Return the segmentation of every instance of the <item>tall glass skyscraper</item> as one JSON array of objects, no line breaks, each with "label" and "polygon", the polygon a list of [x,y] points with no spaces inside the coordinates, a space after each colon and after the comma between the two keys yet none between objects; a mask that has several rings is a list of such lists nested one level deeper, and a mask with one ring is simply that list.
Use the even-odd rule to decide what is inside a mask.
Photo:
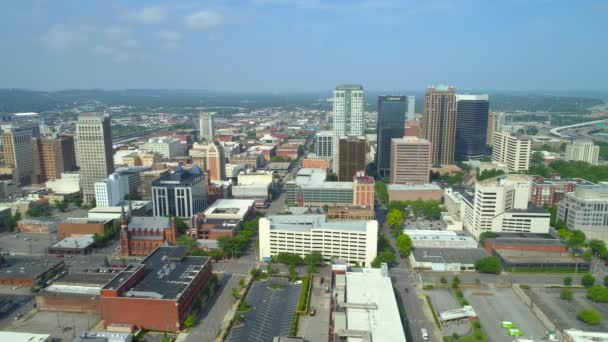
[{"label": "tall glass skyscraper", "polygon": [[348,84],[336,86],[333,95],[333,126],[332,155],[333,153],[332,168],[334,173],[339,174],[339,142],[342,137],[353,135],[358,136],[362,136],[365,131],[363,114],[365,110],[365,97],[362,85]]},{"label": "tall glass skyscraper", "polygon": [[487,153],[487,135],[489,111],[489,102],[487,94],[457,94],[456,98],[457,105],[456,136],[455,151],[456,159],[461,160],[475,159],[479,158]]},{"label": "tall glass skyscraper", "polygon": [[390,175],[391,139],[403,137],[406,117],[406,96],[378,96],[377,141],[376,164],[380,176],[385,177]]}]

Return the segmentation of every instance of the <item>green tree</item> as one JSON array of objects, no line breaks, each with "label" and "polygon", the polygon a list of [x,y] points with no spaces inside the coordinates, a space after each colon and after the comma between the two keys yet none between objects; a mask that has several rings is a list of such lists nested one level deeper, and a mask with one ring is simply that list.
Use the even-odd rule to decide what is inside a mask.
[{"label": "green tree", "polygon": [[603,281],[603,285],[606,287],[608,287],[608,275],[604,277]]},{"label": "green tree", "polygon": [[258,268],[253,268],[250,272],[251,275],[254,280],[256,280],[260,277],[262,273],[260,269]]},{"label": "green tree", "polygon": [[593,259],[593,255],[591,249],[587,249],[583,252],[582,257],[585,261],[589,262]]},{"label": "green tree", "polygon": [[390,251],[386,250],[377,254],[377,255],[372,262],[371,265],[374,268],[380,268],[380,267],[382,263],[387,263],[389,267],[390,266],[394,264],[396,260],[396,259],[395,255]]},{"label": "green tree", "polygon": [[224,255],[231,256],[233,253],[234,242],[233,238],[227,236],[223,236],[217,239],[218,248],[222,251]]},{"label": "green tree", "polygon": [[377,195],[379,201],[384,204],[388,203],[389,198],[388,195],[387,187],[385,182],[379,180],[375,182],[375,191]]},{"label": "green tree", "polygon": [[316,266],[317,266],[321,265],[323,261],[323,257],[321,253],[319,252],[310,252],[312,253],[308,254],[304,257],[304,262],[308,267],[308,273],[315,273],[316,271]]},{"label": "green tree", "polygon": [[403,233],[397,237],[396,241],[396,245],[399,252],[402,256],[409,256],[413,243],[410,237],[406,234]]},{"label": "green tree", "polygon": [[440,281],[441,284],[447,284],[447,278],[446,280],[445,276],[441,276]]},{"label": "green tree", "polygon": [[338,176],[334,173],[329,173],[326,177],[326,181],[333,182],[338,181]]},{"label": "green tree", "polygon": [[566,276],[563,280],[564,285],[567,286],[571,286],[572,284],[572,277]]},{"label": "green tree", "polygon": [[538,134],[539,130],[538,128],[534,126],[531,126],[526,128],[526,134],[530,135],[534,135]]},{"label": "green tree", "polygon": [[594,275],[589,274],[585,274],[581,279],[581,283],[584,287],[588,288],[592,287],[595,283],[595,277],[592,276]]},{"label": "green tree", "polygon": [[194,317],[192,315],[188,315],[184,321],[184,326],[187,328],[191,328],[194,324]]},{"label": "green tree", "polygon": [[582,231],[578,230],[573,230],[571,235],[567,242],[569,247],[574,248],[580,247],[584,245],[586,239],[585,235]]},{"label": "green tree", "polygon": [[499,274],[501,271],[501,264],[498,258],[494,256],[491,256],[480,259],[475,262],[475,268],[478,272],[482,273],[486,273]]},{"label": "green tree", "polygon": [[289,277],[291,281],[295,281],[297,277],[297,275],[296,268],[294,264],[290,264],[288,269],[289,275]]},{"label": "green tree", "polygon": [[182,235],[178,237],[177,236],[175,243],[177,245],[179,245],[188,246],[190,250],[191,250],[197,247],[196,238],[186,235]]},{"label": "green tree", "polygon": [[565,288],[561,290],[560,297],[563,300],[572,300],[573,298],[573,292],[572,290],[568,288]]},{"label": "green tree", "polygon": [[485,240],[491,238],[495,238],[499,235],[497,233],[489,231],[488,231],[480,234],[479,238],[479,242],[482,247],[485,243]]},{"label": "green tree", "polygon": [[59,201],[55,201],[54,204],[55,207],[62,212],[65,212],[68,206],[68,203],[64,200],[57,200]]},{"label": "green tree", "polygon": [[544,163],[544,156],[542,152],[537,151],[532,154],[531,157],[530,161],[531,165],[539,165]]},{"label": "green tree", "polygon": [[605,303],[608,302],[608,288],[605,287],[600,285],[595,285],[587,289],[587,298],[595,302],[601,303]]},{"label": "green tree", "polygon": [[597,325],[601,323],[602,319],[602,318],[600,314],[597,310],[592,307],[589,307],[582,310],[577,313],[577,318],[582,321],[588,324],[589,325]]},{"label": "green tree", "polygon": [[275,258],[276,261],[287,265],[300,265],[304,263],[304,261],[299,255],[291,253],[279,253]]},{"label": "green tree", "polygon": [[502,170],[496,169],[485,169],[487,170],[483,170],[480,174],[476,176],[476,179],[479,181],[495,177],[505,174],[506,173]]},{"label": "green tree", "polygon": [[239,292],[238,288],[232,288],[231,293],[235,300],[237,300],[241,298],[241,296]]},{"label": "green tree", "polygon": [[387,224],[391,227],[400,227],[403,222],[404,218],[403,214],[404,213],[399,210],[395,209],[391,209],[387,214],[386,219],[387,217]]},{"label": "green tree", "polygon": [[451,287],[455,289],[457,289],[460,284],[460,280],[458,276],[456,274],[452,280],[452,282]]}]

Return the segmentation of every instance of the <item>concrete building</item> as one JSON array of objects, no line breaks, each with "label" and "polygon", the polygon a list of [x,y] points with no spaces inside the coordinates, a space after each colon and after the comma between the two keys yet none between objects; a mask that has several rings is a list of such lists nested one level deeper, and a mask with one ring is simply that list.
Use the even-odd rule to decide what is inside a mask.
[{"label": "concrete building", "polygon": [[259,222],[259,240],[260,260],[267,260],[283,252],[298,254],[302,257],[313,252],[320,252],[326,261],[337,258],[345,260],[350,263],[358,263],[363,266],[370,266],[372,261],[376,256],[377,250],[378,224],[376,220],[364,221],[327,221],[326,215],[314,215],[280,215],[261,218]]},{"label": "concrete building", "polygon": [[489,103],[487,94],[456,94],[456,101],[457,110],[455,148],[455,155],[458,160],[467,160],[472,158],[479,159],[487,153],[487,135],[489,111]]},{"label": "concrete building", "polygon": [[167,216],[171,215],[181,217],[188,218],[204,209],[207,203],[206,198],[206,186],[205,175],[199,167],[195,166],[189,171],[184,170],[179,164],[173,173],[164,175],[153,181],[152,186],[153,198],[153,210],[154,216]]},{"label": "concrete building", "polygon": [[374,220],[376,216],[375,211],[371,208],[362,206],[348,205],[339,205],[337,206],[331,206],[327,208],[327,218],[331,220]]},{"label": "concrete building", "polygon": [[594,184],[583,179],[560,179],[559,177],[554,179],[546,179],[542,177],[535,177],[532,182],[530,201],[535,207],[551,206],[555,205],[565,197],[566,193],[573,192],[578,185],[594,185]]},{"label": "concrete building", "polygon": [[137,194],[142,197],[142,199],[148,200],[152,199],[152,185],[154,181],[162,177],[169,175],[171,170],[168,168],[157,170],[153,170],[145,171],[140,174],[140,182],[137,189]]},{"label": "concrete building", "polygon": [[608,342],[608,332],[598,332],[584,331],[573,329],[564,329],[563,334],[564,342]]},{"label": "concrete building", "polygon": [[572,161],[583,161],[588,163],[592,165],[597,165],[600,147],[594,144],[593,141],[587,141],[577,140],[570,144],[566,145],[565,160]]},{"label": "concrete building", "polygon": [[327,158],[323,159],[319,158],[310,158],[309,154],[309,158],[302,159],[302,168],[314,168],[324,170],[328,173],[331,168],[331,159]]},{"label": "concrete building", "polygon": [[497,112],[489,112],[487,125],[486,140],[487,144],[491,146],[493,143],[494,132],[495,132],[497,128],[497,124],[498,114]]},{"label": "concrete building", "polygon": [[112,173],[108,178],[102,181],[95,182],[95,196],[96,204],[103,207],[116,206],[121,204],[127,194],[129,194],[124,191],[128,184],[125,184],[125,179],[117,173]]},{"label": "concrete building", "polygon": [[223,148],[218,142],[208,142],[206,143],[194,143],[192,148],[189,152],[189,154],[192,159],[192,163],[199,166],[203,170],[208,171],[208,174],[210,181],[220,181],[226,179],[226,161]]},{"label": "concrete building", "polygon": [[363,114],[365,110],[365,97],[362,85],[338,85],[333,92],[333,125],[332,168],[334,173],[339,174],[340,172],[339,140],[343,137],[352,135],[357,136],[363,136],[365,128]]},{"label": "concrete building", "polygon": [[315,154],[320,157],[331,158],[333,155],[332,149],[333,147],[333,131],[323,131],[315,134]]},{"label": "concrete building", "polygon": [[469,248],[465,249],[459,248],[414,248],[409,257],[412,266],[416,269],[425,269],[435,271],[447,271],[451,272],[470,271],[475,271],[475,262],[488,256],[485,250],[481,248]]},{"label": "concrete building", "polygon": [[232,164],[240,164],[244,165],[248,168],[257,169],[262,168],[266,162],[262,154],[250,152],[245,152],[238,154],[234,155],[229,158],[229,162]]},{"label": "concrete building", "polygon": [[83,193],[83,201],[89,202],[95,198],[95,182],[104,180],[114,171],[114,167],[112,147],[111,124],[110,116],[105,116],[93,114],[81,114],[76,125],[76,144],[78,152],[78,161],[80,168],[80,180]]},{"label": "concrete building", "polygon": [[164,158],[168,159],[186,155],[185,154],[184,148],[180,140],[169,137],[159,137],[155,138],[150,138],[147,143],[142,144],[139,148],[143,150],[160,154]]},{"label": "concrete building", "polygon": [[357,171],[366,170],[366,166],[367,142],[364,137],[349,136],[339,138],[339,168],[337,173],[338,177],[338,181],[345,182],[350,181]]},{"label": "concrete building", "polygon": [[204,112],[205,113],[200,113],[199,118],[199,136],[201,141],[212,141],[215,135],[214,118],[214,113]]},{"label": "concrete building", "polygon": [[558,207],[557,218],[566,224],[569,229],[583,231],[588,239],[600,239],[608,242],[608,185],[581,185],[576,187],[575,191],[566,194],[563,200],[559,202]]},{"label": "concrete building", "polygon": [[415,101],[416,97],[412,95],[408,96],[407,97],[407,118],[413,119],[414,118],[415,110]]},{"label": "concrete building", "polygon": [[196,300],[208,285],[212,275],[212,267],[210,258],[201,256],[187,256],[188,248],[183,245],[173,247],[159,247],[138,264],[131,264],[104,286],[101,290],[101,308],[104,327],[120,324],[151,330],[177,332],[183,328],[182,323],[190,313]]},{"label": "concrete building", "polygon": [[248,167],[244,164],[240,164],[226,163],[225,166],[225,175],[228,180],[228,178],[236,180],[238,178],[238,174],[242,171],[245,171]]},{"label": "concrete building", "polygon": [[402,138],[395,138],[391,140],[390,173],[390,179],[392,184],[424,184],[428,183],[430,179],[431,153],[431,144],[428,140],[415,137],[406,136]]},{"label": "concrete building", "polygon": [[59,137],[46,137],[34,138],[33,145],[34,151],[33,158],[38,162],[36,171],[38,182],[42,183],[51,180],[60,178],[63,172],[74,171],[76,168],[74,138],[71,136],[61,136]]},{"label": "concrete building", "polygon": [[235,220],[244,221],[250,218],[254,211],[254,200],[238,199],[220,199],[211,204],[204,212],[204,217],[210,219],[216,219]]},{"label": "concrete building", "polygon": [[[121,204],[121,206],[104,207],[98,206],[89,210],[87,216],[90,219],[105,219],[120,220],[122,212],[124,208]],[[124,201],[124,206],[129,208],[130,215],[135,216],[150,216],[153,211],[152,201],[139,201],[134,200],[130,201]]]},{"label": "concrete building", "polygon": [[391,171],[391,140],[402,137],[404,130],[406,118],[406,96],[378,96],[378,115],[376,131],[377,135],[377,150],[375,162],[378,172],[381,177],[385,177],[389,175]]},{"label": "concrete building", "polygon": [[442,190],[438,185],[430,183],[425,184],[388,184],[387,187],[389,201],[400,201],[431,200],[441,201],[442,197]]},{"label": "concrete building", "polygon": [[421,122],[422,137],[431,142],[431,163],[434,165],[454,164],[454,153],[456,122],[456,88],[440,85],[439,86],[426,88],[425,103],[424,111]]},{"label": "concrete building", "polygon": [[89,254],[94,244],[94,240],[93,235],[84,235],[77,237],[67,237],[55,243],[47,248],[48,254],[69,254],[67,255],[75,254],[80,255]]},{"label": "concrete building", "polygon": [[12,170],[13,181],[20,186],[24,186],[34,184],[38,182],[36,175],[36,159],[34,158],[33,137],[31,130],[17,127],[3,129],[2,136],[2,145],[5,165]]},{"label": "concrete building", "polygon": [[531,139],[518,137],[509,132],[494,132],[493,136],[492,161],[498,163],[503,163],[507,165],[509,172],[518,172],[527,171],[529,167],[532,150],[532,143]]},{"label": "concrete building", "polygon": [[472,236],[459,234],[454,231],[440,230],[406,229],[402,231],[411,238],[414,248],[448,248],[473,249],[477,248],[478,244],[476,240]]},{"label": "concrete building", "polygon": [[357,174],[352,178],[353,182],[334,182],[326,181],[326,174],[324,170],[316,169],[300,169],[295,178],[285,182],[286,202],[288,206],[300,206],[298,207],[308,206],[359,205],[374,209],[374,188],[375,184],[373,178],[365,176],[361,174]]},{"label": "concrete building", "polygon": [[49,189],[55,193],[62,194],[69,194],[81,191],[80,190],[80,174],[77,172],[64,172],[59,179],[50,180],[46,182],[45,187]]},{"label": "concrete building", "polygon": [[334,273],[335,280],[331,298],[330,329],[330,335],[333,336],[333,341],[380,341],[403,342],[407,341],[389,273],[388,268],[385,263],[381,269],[363,268],[349,268],[344,274]]}]

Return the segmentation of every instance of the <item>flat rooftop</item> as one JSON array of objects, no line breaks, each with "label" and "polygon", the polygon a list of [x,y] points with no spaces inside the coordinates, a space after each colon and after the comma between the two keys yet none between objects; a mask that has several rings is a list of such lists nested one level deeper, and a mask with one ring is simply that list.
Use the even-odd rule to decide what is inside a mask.
[{"label": "flat rooftop", "polygon": [[53,248],[62,248],[79,249],[83,249],[93,245],[94,241],[93,235],[83,235],[85,236],[73,237],[67,237],[51,246]]},{"label": "flat rooftop", "polygon": [[524,263],[535,263],[558,264],[572,264],[576,263],[581,264],[589,264],[580,257],[576,257],[568,253],[551,252],[543,251],[526,251],[507,249],[497,249],[493,251],[498,254],[502,259],[511,264]]},{"label": "flat rooftop", "polygon": [[497,244],[521,245],[530,246],[536,245],[545,246],[566,246],[566,244],[560,240],[548,234],[519,233],[498,233],[498,236],[494,238],[488,238],[487,241]]},{"label": "flat rooftop", "polygon": [[57,280],[52,284],[57,285],[84,286],[102,286],[108,283],[116,274],[110,273],[102,273],[90,272],[88,273],[69,273]]},{"label": "flat rooftop", "polygon": [[[391,279],[388,273],[383,274],[381,269],[354,269],[346,274],[346,321],[348,330],[353,331],[369,332],[371,335],[371,339],[366,339],[365,336],[348,338],[349,342],[377,341],[406,342],[406,340],[393,289]],[[375,304],[376,308],[372,309],[361,307],[356,307],[357,304]],[[353,306],[349,308],[349,304]]]},{"label": "flat rooftop", "polygon": [[218,199],[205,210],[204,215],[213,217],[213,215],[233,215],[241,217],[244,217],[253,206],[254,206],[255,202],[254,200],[240,199]]},{"label": "flat rooftop", "polygon": [[468,249],[448,248],[413,248],[412,252],[416,261],[419,262],[452,263],[473,264],[480,259],[488,256],[486,250],[481,248]]},{"label": "flat rooftop", "polygon": [[302,168],[298,172],[295,178],[295,184],[302,188],[307,189],[325,189],[348,190],[352,190],[354,185],[353,182],[340,182],[326,181],[326,177],[327,175],[325,170],[321,169]]},{"label": "flat rooftop", "polygon": [[104,225],[111,221],[112,221],[112,219],[100,218],[66,218],[62,223],[83,224],[104,224]]},{"label": "flat rooftop", "polygon": [[123,285],[129,278],[132,275],[141,268],[144,268],[145,275],[140,279],[125,289],[121,296],[126,297],[145,298],[168,299],[177,299],[188,286],[193,278],[203,267],[206,263],[210,262],[210,258],[203,256],[187,256],[187,246],[167,246],[158,248],[147,257],[138,265],[130,265],[127,269],[120,273],[105,286],[104,289],[115,289]]},{"label": "flat rooftop", "polygon": [[442,191],[441,187],[440,187],[436,184],[430,183],[426,183],[428,184],[388,184],[387,187],[389,191],[430,191],[428,190]]},{"label": "flat rooftop", "polygon": [[310,214],[306,215],[277,215],[266,217],[270,222],[270,230],[283,230],[303,232],[308,232],[314,229],[338,230],[358,232],[365,232],[367,229],[367,221],[361,220],[328,221],[326,215],[322,214]]},{"label": "flat rooftop", "polygon": [[0,278],[36,278],[48,270],[58,265],[63,263],[63,261],[55,257],[37,257],[15,256],[6,256],[4,263],[0,264]]},{"label": "flat rooftop", "polygon": [[36,334],[16,332],[0,331],[0,341],[21,342],[40,342],[51,341],[51,335],[47,334]]},{"label": "flat rooftop", "polygon": [[[120,214],[122,210],[122,206],[111,206],[107,207],[100,206],[93,208],[88,211],[90,213],[115,213]],[[138,210],[147,206],[151,205],[151,201],[139,201],[133,200],[135,201],[125,201],[125,211],[130,202],[133,210]]]}]

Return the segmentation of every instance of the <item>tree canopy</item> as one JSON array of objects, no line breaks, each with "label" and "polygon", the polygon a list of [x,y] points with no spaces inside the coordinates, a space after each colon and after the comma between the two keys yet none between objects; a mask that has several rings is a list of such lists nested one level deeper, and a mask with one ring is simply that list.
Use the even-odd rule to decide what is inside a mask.
[{"label": "tree canopy", "polygon": [[499,274],[501,270],[501,265],[500,261],[497,257],[493,256],[489,256],[491,257],[486,257],[479,260],[475,262],[475,268],[478,272],[482,273],[486,273]]},{"label": "tree canopy", "polygon": [[403,222],[404,218],[403,212],[401,210],[395,209],[390,209],[388,213],[387,214],[387,224],[391,227],[401,226]]},{"label": "tree canopy", "polygon": [[413,243],[410,237],[406,234],[403,233],[397,237],[396,242],[396,246],[399,252],[402,256],[409,256]]},{"label": "tree canopy", "polygon": [[383,251],[377,254],[377,255],[372,262],[371,266],[374,268],[380,268],[380,267],[382,263],[387,263],[390,267],[396,260],[396,258],[394,254],[390,251]]}]

